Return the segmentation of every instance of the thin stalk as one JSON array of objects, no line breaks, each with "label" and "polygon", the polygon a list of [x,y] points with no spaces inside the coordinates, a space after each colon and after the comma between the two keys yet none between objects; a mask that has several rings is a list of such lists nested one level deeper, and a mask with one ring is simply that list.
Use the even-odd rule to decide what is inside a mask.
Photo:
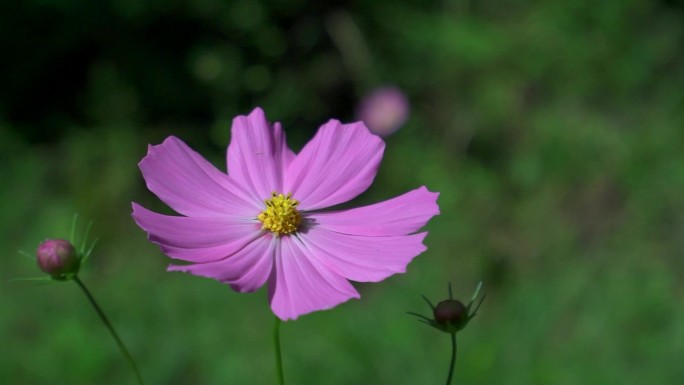
[{"label": "thin stalk", "polygon": [[135,362],[133,358],[125,346],[117,333],[95,299],[78,276],[74,276],[73,279],[82,290],[100,317],[102,321],[115,340],[121,352],[125,357],[134,371],[139,385],[144,385],[144,382]]},{"label": "thin stalk", "polygon": [[451,359],[450,363],[450,367],[446,384],[449,385],[451,384],[454,372],[456,359],[457,355],[457,350],[456,333],[451,333],[452,351]]},{"label": "thin stalk", "polygon": [[275,358],[276,362],[276,368],[278,380],[278,385],[284,385],[284,378],[283,371],[282,358],[280,338],[280,328],[281,320],[277,316],[275,317],[274,336]]}]

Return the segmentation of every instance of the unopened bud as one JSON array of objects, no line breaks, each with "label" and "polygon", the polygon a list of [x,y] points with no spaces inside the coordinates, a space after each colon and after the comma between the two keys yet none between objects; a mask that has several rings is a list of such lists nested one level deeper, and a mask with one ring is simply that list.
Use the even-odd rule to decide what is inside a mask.
[{"label": "unopened bud", "polygon": [[461,301],[450,299],[438,303],[434,310],[434,319],[438,324],[446,326],[451,325],[456,327],[459,329],[468,321],[468,311],[465,305]]},{"label": "unopened bud", "polygon": [[408,312],[408,314],[418,317],[419,321],[446,333],[454,334],[465,328],[472,319],[476,316],[480,306],[484,300],[484,296],[480,297],[478,302],[479,293],[482,286],[480,282],[467,306],[460,301],[453,299],[451,284],[449,284],[449,299],[439,302],[435,307],[427,297],[422,296],[433,311],[433,318],[428,317],[414,312]]},{"label": "unopened bud", "polygon": [[80,267],[80,258],[77,251],[70,242],[62,239],[48,239],[41,243],[37,250],[37,262],[40,269],[44,272],[50,275],[53,279],[60,280],[66,280],[70,278],[78,272]]}]

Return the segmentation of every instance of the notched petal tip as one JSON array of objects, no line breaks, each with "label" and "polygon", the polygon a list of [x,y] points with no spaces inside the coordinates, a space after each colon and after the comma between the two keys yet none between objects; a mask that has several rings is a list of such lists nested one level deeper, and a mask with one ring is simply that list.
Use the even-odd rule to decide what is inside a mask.
[{"label": "notched petal tip", "polygon": [[139,204],[135,202],[131,202],[131,206],[132,210],[131,212],[131,216],[136,224],[147,234],[149,241],[149,233],[146,229],[141,220],[141,215],[144,215],[145,212],[149,212],[149,211]]},{"label": "notched petal tip", "polygon": [[343,123],[336,119],[331,119],[320,127],[331,125],[336,126],[342,126],[348,129],[358,130],[373,136],[377,138],[384,143],[384,139],[370,130],[366,124],[362,121],[356,121],[348,123]]},{"label": "notched petal tip", "polygon": [[355,126],[367,132],[371,135],[378,138],[378,139],[384,143],[384,139],[378,135],[368,128],[368,126],[362,121],[358,121],[350,123],[350,126]]},{"label": "notched petal tip", "polygon": [[241,125],[246,124],[263,124],[270,125],[267,118],[264,110],[259,107],[255,107],[249,114],[236,116],[233,120],[233,124]]},{"label": "notched petal tip", "polygon": [[147,152],[146,154],[139,163],[139,164],[147,159],[155,156],[161,151],[165,150],[171,145],[179,144],[186,145],[183,141],[177,137],[172,135],[164,139],[161,143],[157,144],[148,144],[147,148]]},{"label": "notched petal tip", "polygon": [[384,139],[378,135],[374,133],[366,126],[364,122],[360,121],[354,122],[347,124],[342,124],[336,120],[337,123],[350,130],[354,130],[358,135],[365,135],[371,140],[376,141],[379,146],[378,152],[384,154],[385,147],[386,145]]},{"label": "notched petal tip", "polygon": [[248,116],[256,116],[260,115],[265,117],[265,112],[261,107],[257,106],[250,112]]},{"label": "notched petal tip", "polygon": [[426,199],[430,199],[434,205],[434,214],[432,215],[437,215],[441,213],[439,206],[437,202],[440,195],[440,193],[438,192],[433,192],[428,189],[425,185],[424,185],[419,188],[420,192],[424,194]]},{"label": "notched petal tip", "polygon": [[147,147],[147,151],[145,155],[137,164],[139,169],[142,170],[144,166],[144,165],[148,160],[154,150],[154,146],[152,144],[148,144]]}]

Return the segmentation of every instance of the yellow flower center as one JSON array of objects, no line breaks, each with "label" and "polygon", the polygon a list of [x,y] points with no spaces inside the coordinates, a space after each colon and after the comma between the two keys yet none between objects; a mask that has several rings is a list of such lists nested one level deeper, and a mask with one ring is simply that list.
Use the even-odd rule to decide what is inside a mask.
[{"label": "yellow flower center", "polygon": [[295,232],[302,221],[301,213],[295,208],[300,202],[291,198],[291,193],[284,195],[273,192],[270,199],[265,200],[266,209],[257,216],[257,219],[262,222],[262,229],[271,231],[277,236],[288,234]]}]

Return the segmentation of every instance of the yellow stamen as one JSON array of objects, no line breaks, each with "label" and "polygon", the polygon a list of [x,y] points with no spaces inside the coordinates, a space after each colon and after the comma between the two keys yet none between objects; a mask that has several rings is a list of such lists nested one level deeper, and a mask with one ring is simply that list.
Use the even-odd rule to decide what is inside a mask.
[{"label": "yellow stamen", "polygon": [[301,215],[296,207],[300,202],[291,198],[291,193],[284,195],[273,192],[270,199],[265,200],[266,209],[257,216],[257,219],[262,222],[262,229],[271,231],[277,236],[292,233],[296,231],[302,220]]}]

